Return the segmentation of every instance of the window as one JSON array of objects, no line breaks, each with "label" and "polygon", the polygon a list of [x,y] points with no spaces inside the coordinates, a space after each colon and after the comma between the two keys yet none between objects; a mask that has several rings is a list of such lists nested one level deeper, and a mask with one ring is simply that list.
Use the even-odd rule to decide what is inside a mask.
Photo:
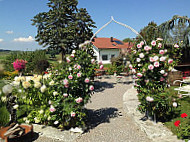
[{"label": "window", "polygon": [[115,54],[113,54],[112,53],[111,58],[115,57]]},{"label": "window", "polygon": [[102,55],[102,59],[103,61],[108,60],[108,55]]}]

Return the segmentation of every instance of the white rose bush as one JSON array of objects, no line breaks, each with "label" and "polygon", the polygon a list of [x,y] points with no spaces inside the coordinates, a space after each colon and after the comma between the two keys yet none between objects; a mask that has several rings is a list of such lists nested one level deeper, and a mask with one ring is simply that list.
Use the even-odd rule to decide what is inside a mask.
[{"label": "white rose bush", "polygon": [[131,63],[129,67],[134,75],[135,82],[135,86],[137,90],[140,103],[139,108],[138,108],[141,112],[145,112],[149,114],[148,115],[152,117],[156,116],[157,121],[158,120],[162,120],[166,119],[168,113],[172,112],[173,108],[174,109],[173,105],[174,101],[173,103],[174,98],[170,98],[164,91],[168,83],[167,81],[169,70],[170,72],[169,68],[172,68],[178,62],[181,55],[180,50],[180,48],[178,44],[172,45],[174,46],[169,48],[171,49],[166,49],[163,47],[163,43],[162,39],[158,38],[158,39],[152,41],[150,46],[145,44],[145,42],[141,41],[133,50],[133,55]]},{"label": "white rose bush", "polygon": [[13,90],[17,90],[14,94],[17,98],[17,104],[16,109],[19,110],[19,116],[18,121],[26,123],[33,123],[49,125],[65,129],[72,127],[81,126],[81,127],[85,125],[86,112],[84,106],[89,100],[93,92],[94,88],[92,80],[94,79],[95,69],[98,66],[93,56],[93,51],[90,45],[83,44],[81,47],[81,50],[73,50],[72,54],[67,57],[65,62],[59,64],[58,66],[50,68],[42,75],[25,76],[21,76],[15,77],[14,81],[10,84],[16,88]]}]

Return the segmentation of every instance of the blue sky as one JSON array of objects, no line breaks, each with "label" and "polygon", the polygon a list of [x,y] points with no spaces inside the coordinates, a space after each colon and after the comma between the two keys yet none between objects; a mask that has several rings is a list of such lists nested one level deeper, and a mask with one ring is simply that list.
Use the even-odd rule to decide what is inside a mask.
[{"label": "blue sky", "polygon": [[[190,0],[79,0],[78,8],[86,8],[92,18],[96,23],[97,29],[94,29],[94,33],[102,26],[109,21],[111,16],[113,16],[115,20],[126,24],[132,27],[138,31],[147,25],[151,21],[155,21],[158,25],[170,19],[175,15],[187,16],[190,17],[190,10],[189,6],[190,4]],[[32,50],[39,49],[43,48],[37,44],[34,40],[37,31],[36,27],[31,25],[31,20],[34,16],[40,12],[48,11],[47,5],[48,0],[0,0],[0,49],[21,50]],[[122,40],[127,37],[135,37],[136,35],[129,30],[121,26],[114,23],[111,23],[110,25],[101,31],[98,35],[100,37],[110,37],[112,36]]]}]

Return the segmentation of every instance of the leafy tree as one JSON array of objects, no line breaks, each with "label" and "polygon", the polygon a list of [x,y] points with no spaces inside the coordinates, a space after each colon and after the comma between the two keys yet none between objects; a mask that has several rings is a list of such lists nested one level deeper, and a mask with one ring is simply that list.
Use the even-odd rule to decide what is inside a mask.
[{"label": "leafy tree", "polygon": [[61,49],[62,53],[62,61],[64,58],[65,54],[74,48],[79,48],[79,44],[90,38],[93,34],[91,28],[95,28],[94,22],[91,18],[91,17],[88,13],[85,8],[81,8],[79,9],[77,8],[78,2],[77,0],[50,0],[47,4],[49,8],[49,12],[43,12],[36,15],[32,20],[33,21],[32,25],[35,25],[37,28],[37,36],[35,37],[37,42],[44,47],[53,48],[57,50],[57,49]]},{"label": "leafy tree", "polygon": [[125,42],[135,42],[135,39],[130,38],[126,38],[122,41]]}]

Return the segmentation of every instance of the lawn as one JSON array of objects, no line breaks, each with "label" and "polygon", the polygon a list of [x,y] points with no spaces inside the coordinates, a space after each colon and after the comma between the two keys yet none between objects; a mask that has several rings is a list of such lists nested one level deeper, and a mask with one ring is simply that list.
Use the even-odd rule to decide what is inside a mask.
[{"label": "lawn", "polygon": [[10,54],[11,52],[6,51],[4,52],[0,52],[0,71],[4,69],[3,66],[3,65],[2,61],[6,59],[6,56]]}]

